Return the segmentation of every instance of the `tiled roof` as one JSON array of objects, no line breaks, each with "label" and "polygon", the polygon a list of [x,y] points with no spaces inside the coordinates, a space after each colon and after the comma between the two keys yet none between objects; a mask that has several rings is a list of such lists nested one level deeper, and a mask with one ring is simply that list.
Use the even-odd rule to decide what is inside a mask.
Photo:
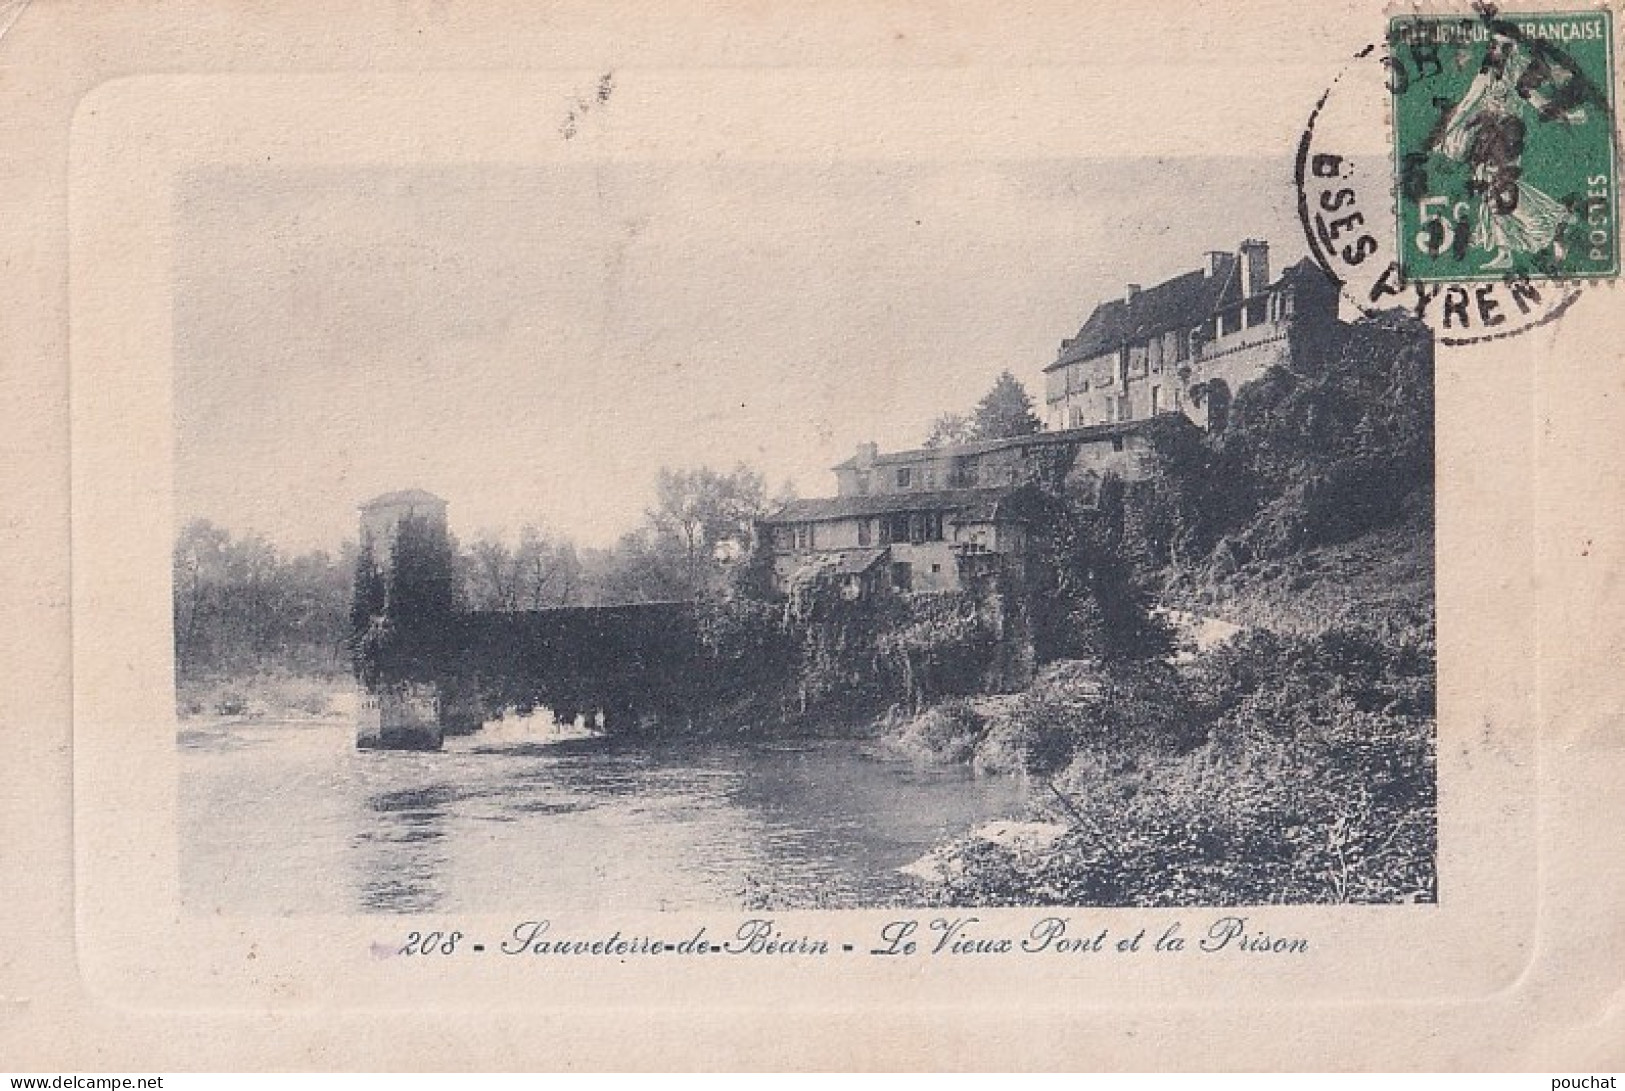
[{"label": "tiled roof", "polygon": [[991,517],[999,501],[1018,491],[1018,487],[985,488],[906,492],[790,501],[766,519],[770,523],[811,522],[918,511],[942,511]]},{"label": "tiled roof", "polygon": [[[971,456],[1014,447],[1030,447],[1105,440],[1137,431],[1144,427],[1145,420],[1133,420],[1036,433],[1020,436],[933,448],[919,448],[877,455],[872,465],[910,464],[933,459]],[[832,468],[837,470],[857,468],[857,461],[853,456]]]},{"label": "tiled roof", "polygon": [[[1171,330],[1188,331],[1218,311],[1241,302],[1240,263],[1233,258],[1219,277],[1209,277],[1199,269],[1140,292],[1131,300],[1115,299],[1098,304],[1079,333],[1044,371],[1050,371],[1115,350],[1126,343],[1137,341]],[[1265,291],[1271,291],[1311,281],[1319,285],[1328,281],[1327,273],[1307,257],[1288,267]]]},{"label": "tiled roof", "polygon": [[834,566],[835,573],[842,575],[861,575],[874,567],[889,555],[889,547],[851,550],[841,552]]},{"label": "tiled roof", "polygon": [[1307,282],[1320,286],[1330,284],[1331,280],[1325,270],[1307,256],[1283,270],[1282,274],[1270,288],[1274,289]]},{"label": "tiled roof", "polygon": [[1222,307],[1240,301],[1242,296],[1239,278],[1240,263],[1232,257],[1219,275],[1210,277],[1202,270],[1193,271],[1138,292],[1132,298],[1107,300],[1098,305],[1078,333],[1046,371],[1098,356],[1130,342],[1149,338],[1170,330],[1187,331],[1205,320]]}]

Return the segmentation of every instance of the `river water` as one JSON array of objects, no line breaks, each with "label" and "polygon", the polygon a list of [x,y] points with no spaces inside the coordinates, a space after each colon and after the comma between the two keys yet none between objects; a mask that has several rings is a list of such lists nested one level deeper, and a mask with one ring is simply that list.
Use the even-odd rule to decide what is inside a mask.
[{"label": "river water", "polygon": [[477,912],[571,908],[640,909],[840,907],[908,903],[916,881],[897,871],[942,841],[1021,810],[1024,789],[1011,778],[975,778],[964,769],[917,765],[862,742],[820,739],[748,744],[706,741],[656,745],[560,732],[534,718],[497,722],[434,753],[357,751],[351,725],[336,721],[285,723],[255,721],[188,727],[178,735],[181,893],[190,912],[242,914]]}]

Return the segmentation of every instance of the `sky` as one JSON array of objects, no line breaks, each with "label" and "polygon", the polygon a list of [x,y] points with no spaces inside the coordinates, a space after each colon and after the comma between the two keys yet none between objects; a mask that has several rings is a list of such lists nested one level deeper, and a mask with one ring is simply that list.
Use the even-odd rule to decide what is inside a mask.
[{"label": "sky", "polygon": [[831,467],[868,439],[888,450],[917,445],[938,413],[968,410],[1007,367],[1042,406],[1042,371],[1099,300],[1200,267],[1206,250],[1232,250],[1244,236],[1270,241],[1272,276],[1304,253],[1286,157],[1249,159],[764,163],[638,162],[400,168],[207,167],[185,174],[175,196],[176,518],[207,518],[238,533],[258,531],[289,551],[336,547],[355,533],[356,505],[381,492],[419,486],[448,499],[453,530],[464,537],[539,523],[586,546],[606,546],[641,520],[658,468],[748,463],[807,497],[833,493]]}]

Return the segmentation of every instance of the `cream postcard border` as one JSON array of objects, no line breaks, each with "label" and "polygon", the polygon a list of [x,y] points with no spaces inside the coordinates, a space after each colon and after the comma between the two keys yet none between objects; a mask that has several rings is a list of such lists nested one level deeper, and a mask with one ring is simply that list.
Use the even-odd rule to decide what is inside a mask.
[{"label": "cream postcard border", "polygon": [[[1190,89],[1215,63],[1174,57],[1149,81],[1145,67],[965,64],[873,69],[616,66],[616,110],[566,143],[537,110],[594,86],[600,69],[132,76],[101,83],[77,101],[66,168],[66,284],[71,432],[73,711],[71,746],[75,962],[60,962],[61,1001],[86,1020],[163,1022],[189,1013],[211,1027],[272,1016],[294,1037],[335,1048],[338,1028],[355,1027],[356,1056],[388,1057],[390,1012],[423,1012],[471,1037],[431,1036],[455,1060],[499,1029],[500,1063],[546,1064],[521,1028],[545,1021],[572,1055],[643,1064],[649,1047],[701,1062],[709,1049],[683,1035],[692,1026],[757,1064],[1057,1063],[1144,1064],[1160,1054],[1287,1063],[1312,1026],[1368,1041],[1313,1043],[1328,1065],[1376,1055],[1404,1065],[1403,1032],[1433,1025],[1449,1036],[1427,1055],[1449,1057],[1469,1041],[1509,1059],[1585,1042],[1608,1019],[1621,946],[1620,880],[1594,822],[1620,812],[1618,683],[1596,673],[1617,659],[1618,484],[1597,473],[1617,461],[1619,320],[1609,291],[1596,291],[1554,326],[1508,342],[1439,352],[1440,905],[1411,907],[1288,907],[1245,910],[1259,928],[1311,939],[1311,957],[1292,960],[893,962],[865,957],[812,964],[750,960],[603,969],[403,964],[371,957],[371,943],[396,938],[407,922],[396,917],[199,920],[176,912],[173,701],[168,644],[170,188],[177,173],[199,164],[529,163],[562,158],[1056,158],[1102,155],[1102,131],[1073,124],[1077,103],[1111,103],[1113,147],[1142,155],[1275,154],[1289,179],[1291,142]],[[724,927],[746,913],[553,916],[577,933],[599,926]],[[865,941],[891,913],[775,914],[783,928]],[[1300,95],[1306,111],[1333,68],[1288,57],[1269,78],[1276,93]],[[1216,912],[1105,910],[1073,915],[1112,924],[1202,920]],[[587,1024],[612,1009],[650,1029],[643,1045],[617,1056],[619,1036]],[[1202,1028],[1208,1053],[1159,1031],[1132,1038],[1174,1016]],[[789,1021],[808,1032],[794,1045],[756,1037]],[[984,911],[983,918],[1032,919],[1034,911]],[[275,1042],[257,1042],[241,1056],[277,1055]],[[398,1046],[397,1059],[429,1056],[421,1044]],[[1210,1051],[1227,1030],[1236,1054]],[[963,1053],[967,1032],[987,1053]],[[8,872],[29,854],[9,849]]]}]

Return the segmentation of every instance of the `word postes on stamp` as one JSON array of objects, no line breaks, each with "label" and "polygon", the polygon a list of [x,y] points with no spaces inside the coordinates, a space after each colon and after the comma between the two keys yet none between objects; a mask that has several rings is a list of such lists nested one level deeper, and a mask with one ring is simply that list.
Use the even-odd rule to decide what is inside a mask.
[{"label": "word postes on stamp", "polygon": [[1486,11],[1472,18],[1406,15],[1389,21],[1388,85],[1391,92],[1399,266],[1405,279],[1419,284],[1482,281],[1582,280],[1615,276],[1619,271],[1611,13],[1607,10],[1521,15]]}]

